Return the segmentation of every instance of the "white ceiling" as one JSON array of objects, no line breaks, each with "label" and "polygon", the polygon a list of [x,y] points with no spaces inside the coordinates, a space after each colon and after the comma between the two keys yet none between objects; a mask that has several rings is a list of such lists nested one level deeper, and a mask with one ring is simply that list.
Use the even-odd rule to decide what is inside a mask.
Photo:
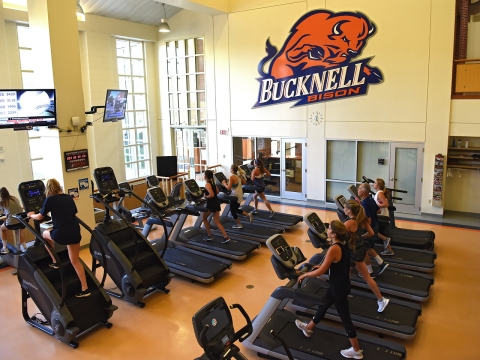
[{"label": "white ceiling", "polygon": [[[122,20],[154,26],[159,26],[161,19],[165,17],[161,1],[149,0],[80,0],[79,2],[83,9],[85,14],[92,14]],[[27,0],[3,0],[4,7],[20,10],[27,11]],[[165,5],[166,17],[167,20],[182,10],[182,8],[169,5]]]},{"label": "white ceiling", "polygon": [[[161,1],[160,3],[153,0],[80,0],[80,4],[86,14],[92,14],[122,20],[149,25],[156,26],[160,26],[160,20],[165,17]],[[166,18],[167,20],[182,10],[183,9],[169,5],[165,5]]]}]

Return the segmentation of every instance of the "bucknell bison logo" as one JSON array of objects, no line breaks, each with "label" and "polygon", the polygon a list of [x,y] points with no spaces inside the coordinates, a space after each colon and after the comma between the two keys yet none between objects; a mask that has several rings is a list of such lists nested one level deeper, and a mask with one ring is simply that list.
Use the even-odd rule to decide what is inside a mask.
[{"label": "bucknell bison logo", "polygon": [[[380,70],[368,65],[370,58],[353,61],[360,55],[368,40],[376,31],[376,26],[363,14],[356,12],[348,12],[336,13],[324,10],[317,10],[308,13],[298,20],[292,28],[289,35],[280,51],[267,40],[266,45],[267,56],[259,63],[258,70],[261,76],[259,80],[261,84],[259,95],[256,107],[289,101],[298,101],[295,106],[302,105],[318,101],[324,101],[365,94],[369,84],[375,84],[383,81],[383,76]],[[268,64],[268,72],[264,71]]]}]

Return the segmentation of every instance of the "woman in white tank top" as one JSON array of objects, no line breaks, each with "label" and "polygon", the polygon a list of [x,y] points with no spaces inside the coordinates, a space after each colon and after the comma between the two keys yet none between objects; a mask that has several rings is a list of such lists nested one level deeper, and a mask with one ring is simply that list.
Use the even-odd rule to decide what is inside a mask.
[{"label": "woman in white tank top", "polygon": [[231,196],[236,196],[238,201],[232,200],[230,202],[230,211],[236,223],[232,228],[239,229],[244,228],[238,217],[238,213],[239,214],[247,216],[251,224],[253,220],[253,217],[251,213],[248,214],[240,209],[239,210],[240,204],[243,200],[243,191],[242,187],[246,182],[243,171],[237,165],[233,164],[230,169],[231,175],[229,179],[228,184],[225,180],[221,183],[229,190],[231,190]]},{"label": "woman in white tank top", "polygon": [[[389,206],[387,196],[389,196],[389,192],[385,188],[385,182],[382,178],[377,178],[374,183],[374,188],[376,192],[374,199],[380,209],[379,211],[379,215],[389,216],[388,208]],[[381,252],[381,255],[388,256],[393,256],[394,253],[390,245],[391,239],[380,233],[378,233],[378,237],[384,242],[384,251]]]}]

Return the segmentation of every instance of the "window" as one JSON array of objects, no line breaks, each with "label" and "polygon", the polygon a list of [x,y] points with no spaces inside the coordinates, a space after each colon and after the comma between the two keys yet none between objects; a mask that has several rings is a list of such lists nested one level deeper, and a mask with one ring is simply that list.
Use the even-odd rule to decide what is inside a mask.
[{"label": "window", "polygon": [[[22,80],[22,87],[25,89],[31,89],[35,88],[33,62],[34,62],[34,58],[30,42],[31,40],[29,27],[25,25],[17,25],[17,34],[19,50],[20,65]],[[45,128],[38,127],[33,130],[28,131],[30,152],[30,158],[34,180],[45,180],[44,169],[43,149],[42,142],[42,135],[45,131]]]},{"label": "window", "polygon": [[203,38],[194,38],[190,39],[167,42],[167,64],[170,125],[174,126],[206,126],[205,76],[204,65],[204,42]]},{"label": "window", "polygon": [[151,164],[148,120],[147,101],[145,71],[145,62],[144,47],[142,42],[119,39],[116,40],[119,88],[128,90],[128,98],[125,119],[122,123],[122,129],[126,175],[126,180],[147,176],[151,174]]},{"label": "window", "polygon": [[389,173],[389,142],[383,142],[350,141],[340,140],[327,140],[327,147],[326,151],[327,155],[326,168],[326,198],[327,202],[333,202],[334,197],[341,194],[348,199],[351,195],[347,192],[347,187],[352,184],[359,185],[362,181],[362,176],[373,179],[379,178],[388,179]]}]

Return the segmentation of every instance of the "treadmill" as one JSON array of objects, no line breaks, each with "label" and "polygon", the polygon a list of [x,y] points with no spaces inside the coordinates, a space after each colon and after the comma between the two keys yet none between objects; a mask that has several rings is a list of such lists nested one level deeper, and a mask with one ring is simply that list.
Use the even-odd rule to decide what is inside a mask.
[{"label": "treadmill", "polygon": [[[257,213],[253,213],[254,220],[254,224],[261,226],[282,229],[286,230],[291,228],[303,220],[303,216],[293,215],[283,213],[275,212],[274,216],[270,219],[270,211],[258,210]],[[227,191],[222,183],[223,180],[228,181],[223,172],[215,172],[214,176],[217,185],[225,194]],[[252,194],[252,199],[257,187],[248,183],[242,186],[243,192]],[[248,213],[255,209],[254,208],[245,204],[240,206],[240,210]],[[230,204],[227,204],[223,214],[227,213],[225,216],[232,216],[229,214],[230,208]],[[244,216],[239,214],[242,218]]]},{"label": "treadmill", "polygon": [[[173,229],[179,223],[177,221],[179,214],[194,215],[198,216],[198,212],[177,206],[177,202],[170,196],[166,196],[160,187],[152,187],[147,190],[147,195],[145,200],[154,214],[150,216],[144,225],[142,233],[146,239],[154,225],[163,225],[160,219],[170,215],[170,221],[164,220],[167,231],[166,238],[164,233],[162,237],[151,242],[152,245],[162,257],[170,269],[172,273],[177,274],[202,283],[210,283],[222,273],[232,267],[232,262],[222,258],[177,245],[172,241],[167,241]],[[123,183],[124,190],[132,190],[126,188],[128,183]]]},{"label": "treadmill", "polygon": [[[296,215],[279,212],[275,212],[274,216],[270,219],[270,213],[268,210],[264,210],[258,209],[256,213],[253,214],[255,221],[264,222],[268,224],[272,224],[276,225],[281,226],[286,229],[290,229],[294,226],[303,221],[303,217],[299,215]],[[240,209],[248,213],[254,210],[254,206],[249,206],[253,199],[253,195],[254,195],[257,188],[250,179],[251,175],[251,169],[246,165],[241,165],[240,168],[246,173],[247,179],[247,184],[242,186],[244,194],[248,194],[246,199]],[[268,185],[270,181],[264,180],[265,184]]]},{"label": "treadmill", "polygon": [[[258,242],[244,239],[235,236],[231,236],[231,241],[227,243],[222,243],[224,237],[220,234],[219,236],[212,228],[213,241],[205,241],[203,240],[207,235],[206,229],[201,227],[203,220],[202,216],[198,216],[194,226],[181,229],[185,223],[188,214],[182,213],[179,217],[176,225],[170,235],[170,239],[180,246],[219,256],[237,260],[243,260],[262,245]],[[184,182],[186,198],[189,202],[193,204],[188,206],[189,209],[200,212],[209,212],[204,206],[205,202],[202,190],[193,178]]]},{"label": "treadmill", "polygon": [[[258,315],[252,322],[253,332],[242,344],[246,347],[257,352],[259,356],[280,359],[289,359],[280,341],[270,334],[271,329],[285,340],[289,350],[295,359],[307,360],[328,359],[343,359],[340,353],[341,350],[351,347],[350,343],[342,327],[327,325],[323,321],[316,326],[311,337],[307,338],[294,324],[298,316],[284,308],[290,300],[314,302],[318,301],[318,296],[292,287],[296,284],[296,279],[292,279],[286,286],[282,286],[275,289]],[[358,333],[358,339],[365,358],[372,360],[398,360],[406,358],[406,350],[404,346],[397,343]],[[275,236],[267,241],[267,246],[271,249],[276,260],[288,267],[294,267],[300,263],[303,256],[298,250],[290,248],[282,236]]]},{"label": "treadmill", "polygon": [[[379,216],[380,232],[384,235],[391,238],[391,245],[397,245],[403,247],[428,250],[433,250],[434,246],[435,234],[433,231],[425,230],[417,230],[397,228],[395,224],[395,211],[396,209],[393,202],[394,199],[401,200],[401,198],[391,196],[388,200],[389,204],[388,211],[390,216]],[[357,196],[357,189],[353,184],[347,188],[352,196]],[[374,181],[363,176],[362,175],[363,182],[369,183],[373,183]],[[392,192],[396,192],[407,193],[403,190],[393,189],[387,189]]]},{"label": "treadmill", "polygon": [[[377,310],[377,299],[373,294],[357,290],[352,290],[349,296],[349,304],[353,322],[356,327],[362,328],[383,334],[404,339],[411,339],[415,337],[416,333],[416,323],[422,311],[420,305],[415,303],[395,299],[391,299],[388,306],[381,314]],[[298,315],[311,317],[315,314],[319,304],[323,303],[325,294],[329,286],[329,284],[323,280],[316,278],[308,278],[302,284],[299,290],[297,285],[295,286],[299,291],[318,296],[317,301],[309,301],[291,300],[284,306],[293,311]],[[272,254],[271,261],[278,278],[282,280],[286,279],[293,280],[298,280],[298,276],[302,273],[297,270],[306,271],[310,270],[310,266],[306,264],[297,269],[287,262],[279,260]],[[272,252],[288,253],[294,251],[297,255],[297,265],[306,260],[298,249],[293,248],[289,246],[285,239],[282,240],[273,238],[267,241],[267,245]],[[337,321],[341,321],[334,306],[333,306],[326,312],[326,318]],[[287,244],[287,248],[274,247],[272,244]]]},{"label": "treadmill", "polygon": [[[403,298],[422,302],[428,300],[430,296],[430,289],[434,282],[434,278],[429,274],[411,271],[394,267],[392,263],[382,274],[375,276],[375,280],[382,294],[388,294]],[[322,221],[314,211],[305,216],[305,221],[309,228],[308,234],[314,247],[326,249],[329,245],[327,241],[326,228]],[[368,284],[358,275],[356,271],[352,271],[351,284],[354,286],[369,289]],[[371,265],[375,273],[377,273],[378,267],[374,260]],[[328,275],[324,274],[321,278],[328,279]]]},{"label": "treadmill", "polygon": [[[435,265],[436,253],[432,251],[398,246],[391,246],[394,252],[394,256],[385,256],[384,259],[389,263],[398,268],[422,272],[431,273],[435,270]],[[339,195],[334,198],[334,201],[338,207],[337,212],[341,221],[344,222],[347,218],[343,211],[344,205],[347,199],[343,195]],[[380,254],[384,249],[383,242],[379,243],[376,243],[374,248],[376,252]]]}]

